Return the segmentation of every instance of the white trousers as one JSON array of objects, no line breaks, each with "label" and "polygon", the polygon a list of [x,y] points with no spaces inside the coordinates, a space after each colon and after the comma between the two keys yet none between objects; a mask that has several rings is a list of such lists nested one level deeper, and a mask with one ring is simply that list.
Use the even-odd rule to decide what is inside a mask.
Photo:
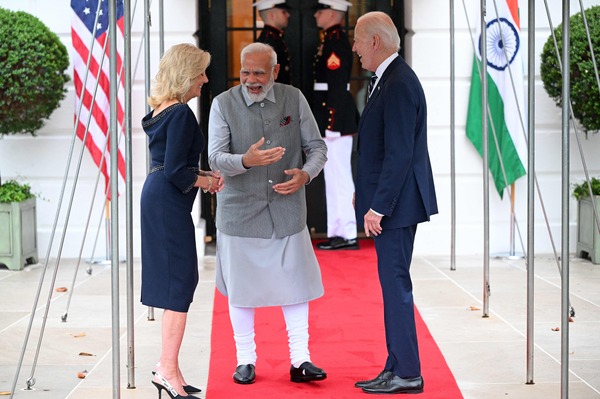
[{"label": "white trousers", "polygon": [[324,175],[326,195],[327,229],[327,237],[341,237],[345,239],[355,239],[357,236],[357,232],[355,212],[352,203],[352,199],[355,189],[352,175],[351,158],[353,138],[349,135],[341,136],[339,132],[335,132],[326,130],[324,140],[328,149],[327,157],[328,159],[324,167]]},{"label": "white trousers", "polygon": [[[291,365],[297,368],[303,363],[311,360],[308,345],[309,338],[308,327],[308,302],[298,304],[282,306],[282,308],[287,330]],[[250,364],[255,365],[257,360],[254,326],[254,322],[255,308],[238,307],[229,305],[229,312],[234,334],[234,338],[236,345],[237,361],[237,365]]]}]

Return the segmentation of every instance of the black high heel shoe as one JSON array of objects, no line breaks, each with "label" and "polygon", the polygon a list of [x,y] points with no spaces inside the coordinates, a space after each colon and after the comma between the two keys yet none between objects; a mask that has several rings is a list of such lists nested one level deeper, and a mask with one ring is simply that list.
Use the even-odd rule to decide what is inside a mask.
[{"label": "black high heel shoe", "polygon": [[198,393],[202,392],[200,388],[197,388],[191,385],[184,385],[183,388],[186,393]]},{"label": "black high heel shoe", "polygon": [[153,385],[157,388],[159,395],[159,399],[161,399],[162,393],[164,389],[171,399],[201,399],[191,395],[183,396],[178,394],[177,392],[165,378],[157,372],[153,372],[154,376],[156,376],[162,383],[158,383],[153,380],[151,381]]},{"label": "black high heel shoe", "polygon": [[[203,391],[199,388],[195,387],[191,385],[183,385],[183,388],[186,393],[199,393]],[[160,365],[160,362],[156,363],[156,365],[157,369]],[[152,371],[152,375],[156,375],[156,371]]]}]

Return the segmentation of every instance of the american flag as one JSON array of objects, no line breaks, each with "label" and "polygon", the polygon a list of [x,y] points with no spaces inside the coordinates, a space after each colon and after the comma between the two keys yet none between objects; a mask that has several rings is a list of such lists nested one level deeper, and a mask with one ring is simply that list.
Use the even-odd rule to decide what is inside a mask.
[{"label": "american flag", "polygon": [[[104,0],[71,0],[71,7],[73,11],[71,35],[74,51],[73,57],[74,71],[74,82],[76,93],[75,122],[79,111],[79,104],[81,104],[81,110],[76,131],[77,136],[83,141],[85,135],[86,125],[90,120],[89,129],[85,144],[105,178],[106,189],[110,181],[110,137],[109,133],[110,121],[110,69],[109,65],[110,45],[108,37],[109,19],[109,2]],[[123,107],[123,79],[119,79],[118,108],[119,142],[118,167],[121,185],[125,178],[124,145],[122,125],[124,116]],[[123,0],[117,0],[117,75],[122,76],[122,54],[124,35]],[[94,37],[94,24],[97,25]],[[102,4],[98,10],[98,1]],[[89,57],[90,66],[86,65]],[[86,78],[86,71],[89,68]]]}]

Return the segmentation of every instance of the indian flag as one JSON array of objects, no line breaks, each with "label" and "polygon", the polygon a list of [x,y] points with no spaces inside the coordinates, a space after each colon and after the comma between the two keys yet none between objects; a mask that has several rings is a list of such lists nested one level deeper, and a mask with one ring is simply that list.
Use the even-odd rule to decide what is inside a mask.
[{"label": "indian flag", "polygon": [[[498,15],[494,6],[487,7],[486,25],[487,45],[487,67],[484,71],[488,84],[488,100],[490,112],[488,116],[489,156],[489,169],[500,197],[507,186],[526,174],[525,165],[527,151],[524,127],[527,123],[525,117],[525,94],[523,78],[523,67],[518,4],[518,0],[500,0],[496,2]],[[480,26],[476,38],[468,112],[466,127],[466,134],[479,153],[483,155],[481,80],[480,73],[482,61],[480,45]],[[505,180],[503,167],[506,175]]]}]

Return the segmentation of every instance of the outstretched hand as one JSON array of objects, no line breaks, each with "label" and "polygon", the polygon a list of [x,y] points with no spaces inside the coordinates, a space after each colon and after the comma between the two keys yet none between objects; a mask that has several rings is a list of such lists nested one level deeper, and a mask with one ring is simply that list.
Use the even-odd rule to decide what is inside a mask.
[{"label": "outstretched hand", "polygon": [[242,161],[243,165],[248,168],[256,166],[261,166],[270,165],[282,159],[285,153],[285,148],[281,147],[276,147],[268,149],[262,150],[259,148],[265,143],[265,139],[263,136],[259,141],[251,145],[243,156]]},{"label": "outstretched hand", "polygon": [[274,184],[273,188],[276,193],[284,195],[289,195],[294,193],[300,189],[303,185],[307,184],[310,178],[307,172],[297,168],[292,168],[294,169],[284,170],[284,173],[289,176],[291,176],[291,179],[283,183]]}]

